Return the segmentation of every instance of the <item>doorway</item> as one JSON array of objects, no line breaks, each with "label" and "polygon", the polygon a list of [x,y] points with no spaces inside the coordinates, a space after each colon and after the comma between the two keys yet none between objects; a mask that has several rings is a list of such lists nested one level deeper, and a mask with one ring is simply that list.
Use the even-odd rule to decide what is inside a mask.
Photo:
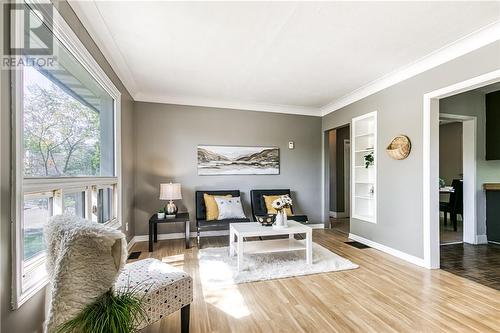
[{"label": "doorway", "polygon": [[328,170],[329,200],[328,200],[330,227],[334,230],[347,234],[350,232],[350,126],[348,124],[343,126],[327,131],[328,141]]},{"label": "doorway", "polygon": [[[486,74],[442,88],[424,95],[423,103],[423,203],[424,221],[423,225],[424,245],[424,262],[426,267],[435,269],[440,267],[439,212],[439,132],[440,100],[490,85],[500,80],[500,69]],[[469,223],[477,219],[477,198],[483,194],[476,185],[476,177],[467,177],[467,171],[476,173],[476,160],[469,165],[464,163],[464,181],[463,185],[464,193],[464,242],[478,243],[481,235],[477,235],[477,223]],[[475,121],[464,121],[464,150],[466,144],[476,147],[476,140],[465,140],[465,132],[467,127],[476,127]],[[475,239],[470,239],[473,235]]]},{"label": "doorway", "polygon": [[477,221],[475,204],[476,198],[476,168],[477,118],[473,116],[466,116],[441,113],[439,119],[439,205],[440,213],[439,220],[440,246],[465,242],[474,243],[476,237],[475,233]]}]

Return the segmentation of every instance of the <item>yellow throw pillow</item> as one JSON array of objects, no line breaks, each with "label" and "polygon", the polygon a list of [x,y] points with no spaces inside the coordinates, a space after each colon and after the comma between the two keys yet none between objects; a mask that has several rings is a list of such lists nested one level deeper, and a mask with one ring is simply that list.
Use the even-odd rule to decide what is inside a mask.
[{"label": "yellow throw pillow", "polygon": [[[272,206],[273,201],[281,197],[281,195],[273,195],[267,196],[269,195],[263,195],[265,202],[268,214],[277,214],[277,210],[274,208]],[[293,215],[292,212],[290,208],[287,208],[285,209],[287,216],[291,216]]]},{"label": "yellow throw pillow", "polygon": [[221,196],[211,195],[204,193],[204,199],[206,210],[206,220],[208,221],[217,220],[219,215],[218,207],[216,202],[214,197],[230,198],[233,196],[231,195],[225,195]]}]

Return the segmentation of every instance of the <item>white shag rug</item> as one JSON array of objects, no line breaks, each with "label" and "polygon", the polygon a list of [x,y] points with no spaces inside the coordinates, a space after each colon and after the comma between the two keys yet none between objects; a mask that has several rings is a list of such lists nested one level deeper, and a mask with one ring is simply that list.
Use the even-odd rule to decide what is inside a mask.
[{"label": "white shag rug", "polygon": [[305,250],[273,253],[251,254],[244,254],[241,272],[237,272],[237,256],[229,257],[229,247],[207,248],[198,251],[200,278],[211,286],[222,286],[247,282],[268,280],[313,274],[327,272],[347,270],[358,268],[359,266],[319,245],[313,242],[313,265],[307,265],[305,258]]}]

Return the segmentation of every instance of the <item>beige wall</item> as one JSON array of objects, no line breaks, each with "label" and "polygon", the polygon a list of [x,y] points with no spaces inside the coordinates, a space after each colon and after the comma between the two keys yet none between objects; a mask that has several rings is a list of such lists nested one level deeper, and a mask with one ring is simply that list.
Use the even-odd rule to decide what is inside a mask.
[{"label": "beige wall", "polygon": [[[136,235],[147,235],[147,223],[150,216],[166,203],[158,200],[160,182],[181,182],[183,199],[178,208],[190,211],[193,231],[195,226],[194,191],[200,189],[238,189],[242,191],[242,198],[246,215],[251,216],[249,191],[253,189],[276,188],[291,188],[295,202],[294,211],[307,214],[312,222],[321,223],[321,118],[317,117],[283,114],[173,105],[135,102],[136,165],[135,206]],[[197,144],[257,146],[278,146],[280,150],[280,175],[197,176]],[[183,225],[164,225],[159,226],[159,233],[182,232]],[[296,148],[292,151],[287,148],[289,139],[295,141]]]},{"label": "beige wall", "polygon": [[[423,258],[423,148],[423,94],[500,68],[500,41],[491,44],[372,95],[323,117],[323,131],[334,128],[350,122],[353,117],[378,110],[378,146],[377,181],[378,189],[377,224],[351,219],[351,232],[365,238],[419,258]],[[384,151],[392,137],[401,133],[408,135],[412,142],[412,153],[407,159],[398,161],[391,159]]]},{"label": "beige wall", "polygon": [[[40,291],[16,311],[10,310],[11,290],[11,248],[10,207],[11,203],[10,178],[10,168],[11,164],[10,153],[10,81],[9,72],[5,70],[0,70],[0,103],[1,108],[0,145],[1,158],[0,163],[0,191],[0,235],[1,239],[0,252],[0,258],[1,280],[0,285],[1,301],[0,305],[1,317],[1,332],[24,333],[41,332],[44,315],[44,290]],[[128,239],[134,234],[133,213],[134,160],[133,130],[133,100],[74,13],[69,5],[64,1],[54,2],[62,15],[113,82],[122,93],[122,130],[124,134],[122,140],[123,210],[123,223],[129,222],[131,227],[127,233]],[[2,20],[0,27],[0,44],[3,48],[4,27],[3,20],[3,1],[0,14]]]},{"label": "beige wall", "polygon": [[453,179],[462,179],[463,167],[463,154],[462,131],[462,122],[454,122],[456,123],[451,123],[440,125],[439,130],[439,174],[440,178],[444,179],[447,185],[451,185]]}]

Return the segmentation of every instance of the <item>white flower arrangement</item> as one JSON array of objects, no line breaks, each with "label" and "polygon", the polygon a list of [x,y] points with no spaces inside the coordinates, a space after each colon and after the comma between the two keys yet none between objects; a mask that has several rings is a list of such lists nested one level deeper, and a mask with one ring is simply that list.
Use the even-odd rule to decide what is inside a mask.
[{"label": "white flower arrangement", "polygon": [[277,199],[272,202],[272,207],[278,211],[281,211],[286,208],[290,208],[292,205],[292,199],[287,195],[282,195]]}]

